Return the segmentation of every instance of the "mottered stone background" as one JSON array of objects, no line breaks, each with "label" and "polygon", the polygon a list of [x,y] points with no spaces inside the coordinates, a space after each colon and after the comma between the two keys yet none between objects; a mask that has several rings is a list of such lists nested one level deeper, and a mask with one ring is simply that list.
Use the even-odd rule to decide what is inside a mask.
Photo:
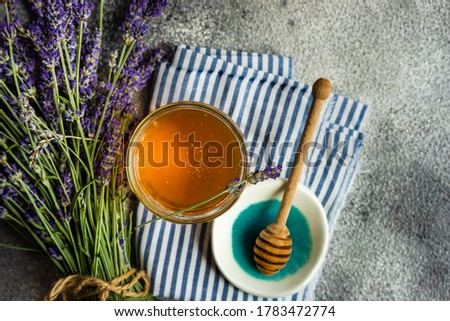
[{"label": "mottered stone background", "polygon": [[[316,290],[316,298],[322,300],[450,300],[450,37],[450,2],[445,0],[308,1],[304,0],[223,0],[205,1],[172,0],[172,7],[154,23],[152,34],[145,40],[154,46],[169,46],[178,43],[294,56],[294,77],[311,85],[319,77],[329,77],[336,92],[369,104],[370,116],[366,123],[366,137],[361,158],[361,168],[334,231],[323,272]],[[46,294],[52,284],[60,275],[42,254],[14,251],[0,247],[0,300],[39,300]],[[128,1],[107,0],[105,7],[105,26],[104,51],[121,44],[119,28]],[[0,242],[27,245],[3,221],[0,225]],[[145,91],[137,105],[142,112],[149,94]]]}]

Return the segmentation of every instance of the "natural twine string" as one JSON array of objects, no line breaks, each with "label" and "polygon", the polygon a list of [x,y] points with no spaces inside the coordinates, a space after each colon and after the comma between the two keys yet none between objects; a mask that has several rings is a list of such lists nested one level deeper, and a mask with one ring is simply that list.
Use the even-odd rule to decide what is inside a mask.
[{"label": "natural twine string", "polygon": [[[149,290],[150,283],[148,278],[144,271],[137,271],[134,267],[132,269],[108,282],[91,276],[74,275],[70,275],[57,281],[48,295],[44,300],[51,301],[55,301],[61,294],[62,300],[80,300],[97,296],[100,301],[105,301],[111,292],[122,295],[124,297],[137,298],[146,296]],[[144,282],[144,289],[140,292],[135,292],[131,291],[133,286],[141,280]],[[125,281],[132,276],[134,276],[132,280],[122,285],[121,283]]]}]

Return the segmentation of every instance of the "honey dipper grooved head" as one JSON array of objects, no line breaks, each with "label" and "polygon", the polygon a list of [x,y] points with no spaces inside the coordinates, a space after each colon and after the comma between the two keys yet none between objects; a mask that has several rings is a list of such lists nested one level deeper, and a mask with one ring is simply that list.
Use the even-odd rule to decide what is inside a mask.
[{"label": "honey dipper grooved head", "polygon": [[254,245],[254,259],[257,267],[260,272],[266,275],[271,275],[277,273],[285,266],[289,259],[292,249],[292,240],[289,231],[286,226],[279,226],[275,224],[271,224],[262,231],[260,233]]}]

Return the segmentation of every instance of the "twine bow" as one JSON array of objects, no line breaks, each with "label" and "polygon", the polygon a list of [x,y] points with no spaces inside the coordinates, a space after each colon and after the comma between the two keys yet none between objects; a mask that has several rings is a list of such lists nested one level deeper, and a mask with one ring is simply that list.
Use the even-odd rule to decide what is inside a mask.
[{"label": "twine bow", "polygon": [[[134,267],[127,272],[115,278],[108,282],[91,276],[71,275],[60,279],[56,282],[45,300],[50,301],[54,301],[61,295],[63,300],[79,300],[92,297],[97,296],[100,301],[105,301],[111,292],[121,295],[124,297],[137,298],[146,296],[149,290],[150,283],[148,278],[144,271],[137,271]],[[134,285],[141,280],[144,282],[144,289],[140,292],[131,291]],[[132,276],[135,276],[128,282],[125,281]]]}]

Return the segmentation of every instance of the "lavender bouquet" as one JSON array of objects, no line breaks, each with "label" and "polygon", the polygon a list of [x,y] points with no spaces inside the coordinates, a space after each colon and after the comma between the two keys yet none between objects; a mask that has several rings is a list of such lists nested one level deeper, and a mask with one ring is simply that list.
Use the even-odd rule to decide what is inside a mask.
[{"label": "lavender bouquet", "polygon": [[0,197],[0,218],[11,224],[46,253],[55,265],[66,277],[57,282],[49,295],[49,300],[61,296],[65,299],[91,298],[116,300],[137,297],[148,298],[148,279],[143,272],[136,271],[130,264],[131,216],[126,213],[124,205],[128,192],[122,164],[122,151],[126,148],[123,138],[133,121],[133,95],[144,88],[162,54],[160,50],[147,57],[147,46],[139,40],[149,31],[149,21],[158,16],[167,5],[166,1],[133,0],[121,28],[123,47],[106,58],[108,65],[100,71],[99,64],[102,48],[103,1],[98,5],[99,21],[95,26],[90,18],[94,6],[91,0],[67,0],[29,1],[30,18],[26,23],[17,14],[15,1],[0,0],[2,19],[0,25]]}]

